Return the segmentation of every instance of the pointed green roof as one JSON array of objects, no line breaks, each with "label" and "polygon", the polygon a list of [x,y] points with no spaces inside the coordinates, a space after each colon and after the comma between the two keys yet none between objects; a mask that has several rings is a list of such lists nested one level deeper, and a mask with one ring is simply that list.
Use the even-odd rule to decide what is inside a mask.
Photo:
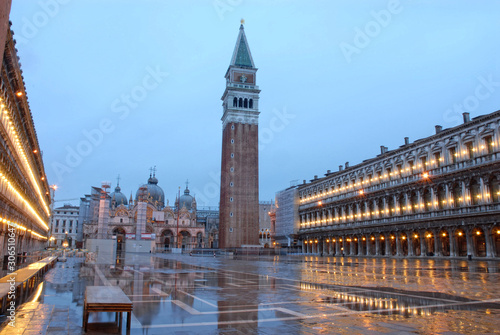
[{"label": "pointed green roof", "polygon": [[236,66],[255,68],[253,61],[246,37],[244,31],[243,25],[241,25],[239,34],[237,40],[231,63],[231,65]]}]

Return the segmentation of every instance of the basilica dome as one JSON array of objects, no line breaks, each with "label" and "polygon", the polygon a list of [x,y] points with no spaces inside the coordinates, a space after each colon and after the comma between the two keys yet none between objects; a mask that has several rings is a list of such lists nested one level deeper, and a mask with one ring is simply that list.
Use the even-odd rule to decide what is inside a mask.
[{"label": "basilica dome", "polygon": [[164,194],[164,192],[161,187],[157,185],[158,183],[158,179],[153,175],[148,179],[148,183],[144,185],[142,185],[136,193],[135,199],[138,200],[141,189],[142,188],[146,188],[147,190],[147,194],[146,194],[151,201],[154,202],[158,201],[158,203],[162,203],[163,204],[165,199]]},{"label": "basilica dome", "polygon": [[183,195],[180,198],[180,203],[179,208],[187,207],[186,208],[187,210],[191,210],[192,208],[194,197],[190,195],[190,192],[188,188],[186,186],[186,188]]},{"label": "basilica dome", "polygon": [[124,205],[126,206],[128,203],[126,196],[122,193],[121,192],[121,188],[117,185],[114,192],[109,195],[111,200],[110,203],[110,208],[112,205],[114,200],[115,201],[116,208],[117,207],[123,204]]}]

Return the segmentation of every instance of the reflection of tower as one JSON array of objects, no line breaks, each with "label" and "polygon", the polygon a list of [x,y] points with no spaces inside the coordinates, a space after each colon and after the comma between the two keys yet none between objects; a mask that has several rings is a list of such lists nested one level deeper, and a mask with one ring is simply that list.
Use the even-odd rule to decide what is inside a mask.
[{"label": "reflection of tower", "polygon": [[221,175],[220,210],[220,226],[219,239],[221,248],[241,247],[243,245],[259,245],[258,235],[259,227],[259,205],[258,196],[259,191],[258,168],[258,118],[259,114],[258,103],[260,90],[256,84],[256,70],[246,38],[242,22],[231,62],[225,76],[226,80],[226,88],[222,97],[223,103],[223,114],[222,118],[223,126]]},{"label": "reflection of tower", "polygon": [[98,226],[97,239],[106,239],[108,234],[109,212],[109,198],[107,190],[110,188],[110,182],[102,182],[101,187],[101,191],[99,207]]},{"label": "reflection of tower", "polygon": [[141,240],[142,234],[144,234],[146,230],[147,208],[148,189],[144,186],[139,188],[138,194],[137,215],[136,236],[136,240]]}]

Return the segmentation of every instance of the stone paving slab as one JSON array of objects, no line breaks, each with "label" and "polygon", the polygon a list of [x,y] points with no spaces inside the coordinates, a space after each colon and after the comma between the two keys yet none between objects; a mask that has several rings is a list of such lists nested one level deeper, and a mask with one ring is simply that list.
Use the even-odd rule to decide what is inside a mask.
[{"label": "stone paving slab", "polygon": [[[498,284],[500,278],[499,263],[486,262],[458,263],[447,261],[402,261],[321,257],[241,258],[237,259],[190,257],[186,255],[165,255],[127,254],[124,258],[101,265],[84,265],[79,258],[69,258],[67,263],[59,263],[46,275],[41,296],[38,300],[22,305],[17,312],[16,329],[1,327],[0,334],[81,334],[83,294],[86,286],[117,285],[124,291],[134,304],[131,334],[293,334],[494,334],[500,329],[500,295]],[[107,322],[113,320],[113,315],[101,313],[93,316],[91,321]],[[104,334],[104,331],[89,331],[88,334]]]}]

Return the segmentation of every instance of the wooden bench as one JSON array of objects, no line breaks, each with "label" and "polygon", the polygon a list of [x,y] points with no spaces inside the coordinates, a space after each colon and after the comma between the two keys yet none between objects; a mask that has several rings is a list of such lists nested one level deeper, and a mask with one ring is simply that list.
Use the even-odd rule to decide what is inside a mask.
[{"label": "wooden bench", "polygon": [[116,312],[115,324],[118,323],[117,325],[120,333],[122,328],[122,313],[127,311],[127,329],[130,329],[131,319],[131,314],[133,307],[131,300],[129,299],[119,287],[111,286],[88,286],[85,291],[83,321],[83,325],[84,331],[87,331],[89,313],[94,312]]},{"label": "wooden bench", "polygon": [[32,294],[38,283],[42,281],[45,273],[52,268],[57,260],[57,257],[50,256],[52,257],[47,257],[37,262],[30,264],[24,268],[18,269],[12,274],[10,274],[0,279],[0,312],[4,313],[7,300],[7,295],[10,290],[11,285],[9,281],[12,277],[15,277],[15,283],[12,284],[15,288],[15,298],[18,306],[25,301]]}]

